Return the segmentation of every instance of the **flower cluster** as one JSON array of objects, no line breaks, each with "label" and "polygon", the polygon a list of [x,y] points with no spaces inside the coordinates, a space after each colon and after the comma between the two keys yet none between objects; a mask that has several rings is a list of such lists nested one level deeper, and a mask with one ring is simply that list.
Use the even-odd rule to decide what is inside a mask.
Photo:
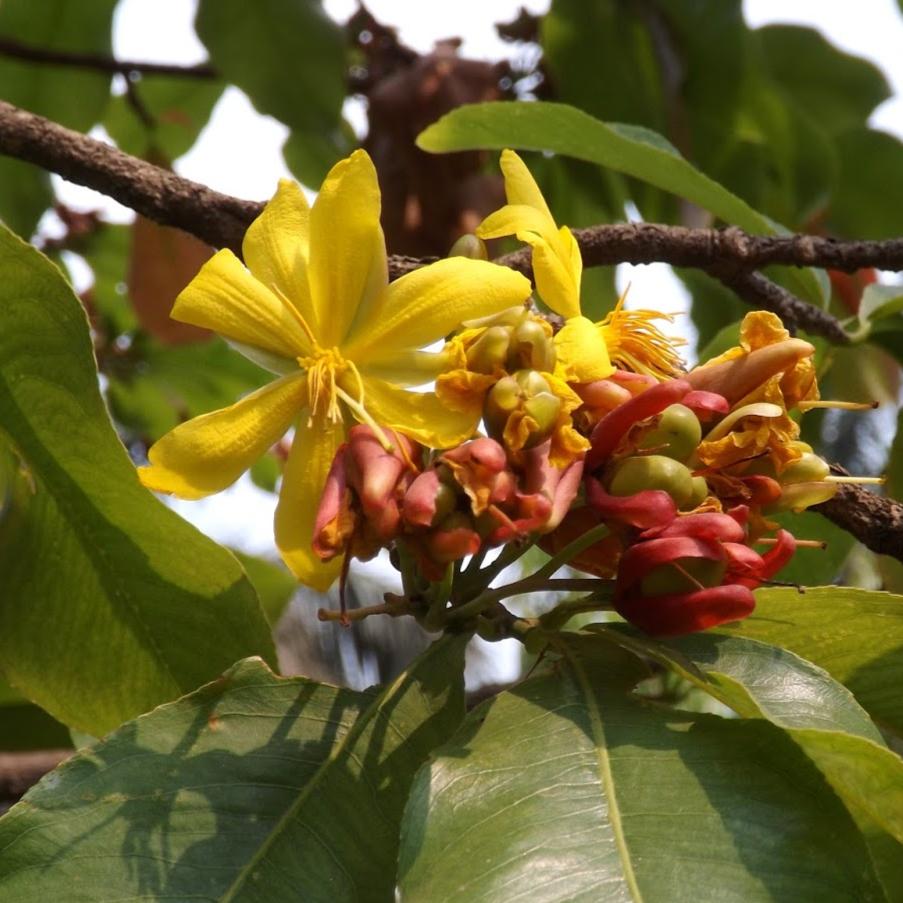
[{"label": "flower cluster", "polygon": [[464,243],[469,255],[447,258],[389,283],[375,170],[361,150],[334,167],[310,210],[298,188],[286,181],[244,238],[243,263],[227,250],[215,255],[177,300],[173,317],[215,330],[279,378],[226,409],[184,423],[153,446],[140,478],[151,488],[195,499],[226,487],[290,429],[295,429],[276,514],[276,541],[286,562],[301,581],[324,590],[353,558],[366,559],[387,548],[405,580],[404,610],[417,614],[420,601],[441,619],[465,612],[483,613],[498,593],[487,588],[498,567],[481,567],[489,549],[502,546],[519,552],[534,543],[609,588],[612,605],[624,618],[653,635],[685,633],[744,617],[754,608],[753,588],[774,576],[793,554],[798,542],[769,518],[828,499],[837,489],[826,463],[801,441],[796,413],[820,405],[810,343],[790,337],[774,314],[753,311],[743,321],[739,346],[688,373],[682,368],[677,348],[656,326],[657,312],[616,309],[598,323],[581,314],[582,261],[572,231],[557,226],[530,172],[511,150],[501,155],[508,203],[479,226],[479,240],[512,235],[531,246],[537,302],[525,277],[486,260],[481,240]]}]

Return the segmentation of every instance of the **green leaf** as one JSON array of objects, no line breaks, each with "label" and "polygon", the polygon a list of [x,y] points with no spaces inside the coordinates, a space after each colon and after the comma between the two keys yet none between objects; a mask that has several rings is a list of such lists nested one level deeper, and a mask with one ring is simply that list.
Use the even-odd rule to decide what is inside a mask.
[{"label": "green leaf", "polygon": [[164,506],[139,484],[134,468],[114,432],[100,396],[85,313],[59,270],[37,251],[3,229],[0,238],[0,423],[23,465],[0,525],[0,569],[5,584],[0,601],[0,665],[10,683],[61,721],[93,735],[102,735],[124,720],[210,680],[238,659],[254,653],[274,657],[269,631],[253,590],[235,559]]},{"label": "green leaf", "polygon": [[[0,98],[79,131],[88,131],[101,116],[109,96],[110,74],[0,57]],[[5,0],[0,6],[0,36],[44,49],[111,54],[111,22],[116,0],[93,0],[85,5],[66,0],[45,0],[39,5],[27,0]],[[49,178],[46,172],[16,160],[2,159],[0,163],[0,218],[18,232],[27,236],[32,233],[40,216],[52,201]]]},{"label": "green leaf", "polygon": [[[79,131],[87,131],[98,121],[107,103],[111,77],[109,73],[26,61],[3,56],[0,60],[0,94],[7,101]],[[4,0],[0,12],[0,35],[40,49],[111,54],[111,23],[116,0],[93,0],[88,4],[73,3],[68,0],[45,0],[39,6],[28,0]]]},{"label": "green leaf", "polygon": [[864,125],[874,108],[890,96],[890,90],[886,77],[876,65],[868,60],[845,53],[834,46],[818,30],[794,25],[770,25],[756,31],[770,74],[802,109],[806,110],[825,127],[835,132],[851,127]]},{"label": "green leaf", "polygon": [[807,586],[829,585],[835,582],[856,542],[850,533],[837,526],[816,511],[782,513],[770,518],[795,535],[799,539],[823,541],[827,544],[825,549],[809,548],[798,548],[789,564],[780,570],[780,580]]},{"label": "green leaf", "polygon": [[855,331],[850,334],[853,341],[864,341],[869,337],[875,324],[880,320],[890,317],[894,318],[893,326],[898,330],[903,328],[903,318],[898,316],[903,310],[903,287],[896,285],[889,285],[871,284],[864,289],[857,314],[858,325]]},{"label": "green leaf", "polygon": [[270,625],[275,625],[298,586],[298,582],[288,570],[280,563],[269,561],[263,558],[247,554],[237,550],[232,550],[246,572],[260,599],[263,610]]},{"label": "green leaf", "polygon": [[246,661],[200,691],[130,723],[51,773],[0,821],[0,840],[5,866],[0,872],[0,897],[25,902],[60,898],[73,903],[144,896],[153,898],[281,901],[392,900],[400,818],[411,780],[434,746],[446,741],[463,718],[463,638],[440,640],[389,687],[358,693],[317,684],[304,678],[280,679],[257,661]]},{"label": "green leaf", "polygon": [[100,223],[97,228],[73,249],[82,255],[92,270],[94,277],[94,284],[88,296],[88,306],[101,321],[98,325],[104,332],[109,341],[122,334],[134,332],[138,325],[136,315],[129,301],[125,276],[131,244],[131,226],[108,223]]},{"label": "green leaf", "polygon": [[67,729],[38,706],[25,703],[24,704],[0,706],[0,753],[44,749],[63,749],[71,747],[72,743]]},{"label": "green leaf", "polygon": [[[698,204],[725,221],[755,233],[776,234],[780,231],[773,222],[690,164],[660,135],[638,126],[602,122],[573,107],[551,102],[497,102],[462,106],[447,114],[420,134],[416,143],[424,150],[435,153],[486,148],[502,149],[508,146],[559,153],[595,163],[637,178]],[[788,279],[798,293],[820,305],[824,300],[814,275],[805,270],[785,271]]]},{"label": "green leaf", "polygon": [[683,676],[745,717],[763,717],[785,730],[817,766],[860,825],[883,880],[888,852],[903,855],[903,759],[887,749],[879,732],[849,692],[821,669],[783,649],[739,637],[697,634],[668,642],[706,673],[701,681],[694,673],[680,669]]},{"label": "green leaf", "polygon": [[600,643],[568,639],[564,659],[546,675],[533,678],[481,706],[469,715],[464,727],[417,776],[403,823],[399,878],[403,900],[486,901],[525,899],[546,903],[577,900],[712,901],[739,900],[847,900],[880,897],[880,889],[868,863],[866,847],[853,821],[813,765],[783,732],[769,723],[659,712],[612,687],[612,673],[620,667],[600,654]]},{"label": "green leaf", "polygon": [[213,63],[225,77],[246,92],[259,112],[274,116],[292,130],[292,145],[302,145],[286,151],[287,162],[303,163],[297,174],[306,184],[318,186],[330,163],[348,150],[347,137],[342,125],[341,109],[345,96],[345,52],[341,28],[328,17],[317,0],[260,0],[250,5],[242,0],[201,0],[196,19],[197,33],[209,51]]},{"label": "green leaf", "polygon": [[119,422],[148,440],[154,441],[182,421],[232,404],[242,396],[266,383],[270,375],[219,339],[176,346],[166,346],[143,334],[136,338],[127,363],[108,373],[110,380],[107,391],[112,414]]},{"label": "green leaf", "polygon": [[594,116],[608,120],[634,122],[663,133],[667,124],[662,82],[651,36],[643,21],[633,7],[610,0],[597,0],[591,4],[575,0],[555,0],[548,14],[541,21],[541,33],[544,56],[555,84],[556,96]]},{"label": "green leaf", "polygon": [[903,231],[903,183],[891,175],[903,170],[903,143],[895,136],[876,130],[862,128],[849,130],[837,136],[837,145],[841,166],[837,187],[832,197],[826,228],[835,235],[861,239],[881,239],[898,237]]},{"label": "green leaf", "polygon": [[125,93],[112,98],[104,122],[104,126],[119,148],[127,153],[145,158],[162,158],[171,163],[188,151],[194,144],[224,89],[224,82],[214,80],[153,76],[144,79],[133,87],[145,111],[154,120],[151,125],[146,125]]},{"label": "green leaf", "polygon": [[785,648],[823,668],[833,677],[848,687],[877,723],[903,735],[903,696],[897,691],[903,680],[903,596],[843,587],[815,587],[802,594],[792,589],[761,589],[756,592],[756,609],[752,616],[722,631],[730,635],[747,637]]}]

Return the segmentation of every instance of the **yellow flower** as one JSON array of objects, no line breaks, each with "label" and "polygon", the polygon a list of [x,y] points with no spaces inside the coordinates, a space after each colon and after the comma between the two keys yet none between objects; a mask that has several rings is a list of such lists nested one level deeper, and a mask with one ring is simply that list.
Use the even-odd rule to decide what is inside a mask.
[{"label": "yellow flower", "polygon": [[555,337],[558,360],[557,375],[571,383],[586,383],[609,377],[614,371],[613,362],[661,378],[669,378],[679,371],[679,359],[673,350],[673,345],[648,321],[668,316],[649,311],[626,312],[621,310],[622,298],[614,312],[598,323],[593,323],[581,313],[580,298],[582,260],[578,244],[569,228],[558,227],[535,181],[520,157],[511,150],[503,150],[500,163],[505,181],[507,205],[487,217],[476,231],[479,237],[489,239],[513,234],[532,248],[532,266],[537,289],[546,306],[565,318],[565,324]]},{"label": "yellow flower", "polygon": [[434,448],[450,447],[470,437],[478,422],[471,412],[449,411],[433,393],[407,392],[402,388],[428,382],[446,367],[445,356],[420,351],[471,318],[491,314],[526,300],[530,283],[516,272],[486,262],[459,258],[443,260],[389,283],[384,237],[379,223],[380,197],[374,166],[365,152],[359,150],[333,167],[311,209],[296,184],[282,180],[274,197],[247,231],[242,248],[245,265],[227,249],[215,254],[178,298],[171,315],[176,319],[215,330],[248,355],[281,376],[228,408],[187,421],[162,438],[148,451],[150,465],[139,470],[142,482],[151,489],[194,499],[225,489],[294,425],[294,440],[285,468],[275,520],[276,542],[285,561],[300,580],[318,589],[328,588],[341,567],[340,559],[324,565],[311,551],[314,518],[329,466],[353,419],[405,434]]},{"label": "yellow flower", "polygon": [[512,150],[504,150],[500,158],[508,204],[487,217],[477,229],[477,236],[487,239],[514,234],[519,240],[531,245],[533,273],[538,292],[550,309],[565,318],[565,324],[555,337],[559,371],[563,378],[573,382],[588,382],[609,377],[614,371],[605,343],[592,322],[581,314],[580,299],[582,260],[579,248],[573,235],[567,227],[558,227],[535,181],[520,157]]}]

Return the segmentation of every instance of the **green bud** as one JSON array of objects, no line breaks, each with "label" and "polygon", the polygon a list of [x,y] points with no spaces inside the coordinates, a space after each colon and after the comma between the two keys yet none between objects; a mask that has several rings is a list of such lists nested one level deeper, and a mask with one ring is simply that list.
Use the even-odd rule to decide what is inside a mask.
[{"label": "green bud", "polygon": [[799,459],[790,463],[778,476],[779,481],[782,485],[809,482],[815,482],[823,480],[830,472],[829,465],[822,458],[810,451],[805,451]]},{"label": "green bud", "polygon": [[560,411],[561,401],[552,391],[548,381],[537,371],[524,369],[502,379],[495,384],[487,395],[483,415],[488,434],[497,441],[502,442],[509,418],[517,412],[524,412],[536,422],[536,426],[530,433],[523,447],[530,448],[546,440],[553,431]]},{"label": "green bud", "polygon": [[492,374],[499,368],[503,367],[509,352],[511,333],[510,329],[503,326],[493,326],[488,328],[467,351],[466,356],[468,369],[475,372],[486,374]]},{"label": "green bud", "polygon": [[609,493],[618,496],[628,496],[644,490],[663,490],[671,496],[678,507],[682,508],[692,499],[694,492],[693,475],[685,465],[671,458],[659,455],[629,457],[617,465],[609,486]]},{"label": "green bud", "polygon": [[541,323],[534,319],[527,319],[516,327],[513,332],[508,362],[508,368],[512,370],[526,368],[547,372],[551,372],[554,368],[556,360],[556,353],[553,340]]},{"label": "green bud", "polygon": [[453,244],[448,253],[448,257],[463,257],[472,259],[485,261],[489,259],[487,250],[484,242],[474,234],[467,233],[460,236]]},{"label": "green bud", "polygon": [[800,512],[809,507],[831,499],[837,493],[838,483],[813,482],[802,482],[783,485],[781,497],[777,502],[763,509],[763,513],[772,514],[787,511]]},{"label": "green bud", "polygon": [[691,409],[678,403],[667,407],[659,417],[657,425],[643,438],[640,448],[653,450],[657,453],[681,461],[686,461],[699,445],[702,437],[701,424]]}]

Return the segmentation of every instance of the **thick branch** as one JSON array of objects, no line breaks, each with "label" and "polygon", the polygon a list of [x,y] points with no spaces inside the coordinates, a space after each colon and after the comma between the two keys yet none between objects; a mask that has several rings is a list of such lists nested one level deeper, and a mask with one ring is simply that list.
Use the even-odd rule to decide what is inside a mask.
[{"label": "thick branch", "polygon": [[180,228],[216,247],[228,247],[239,253],[245,229],[262,209],[262,204],[238,199],[215,191],[124,153],[110,146],[0,100],[0,153],[34,163],[71,181],[97,190],[159,223]]},{"label": "thick branch", "polygon": [[106,55],[82,52],[61,51],[27,45],[8,38],[0,38],[0,55],[35,63],[85,69],[128,76],[133,73],[144,75],[158,75],[205,79],[215,79],[218,74],[214,68],[206,63],[189,66],[113,59]]},{"label": "thick branch", "polygon": [[[903,504],[895,500],[877,495],[856,484],[839,484],[838,492],[832,499],[813,508],[851,534],[873,552],[889,555],[903,562]],[[847,471],[838,465],[832,465],[832,471],[838,475],[849,475]]]},{"label": "thick branch", "polygon": [[[643,223],[627,223],[597,226],[574,230],[586,266],[611,265],[622,263],[642,264],[664,262],[672,265],[705,269],[730,264],[740,271],[758,269],[769,265],[814,266],[851,272],[866,267],[891,270],[903,270],[903,238],[880,241],[844,241],[812,235],[770,236],[751,235],[738,228],[706,229]],[[517,252],[502,259],[509,265],[530,252]]]}]

